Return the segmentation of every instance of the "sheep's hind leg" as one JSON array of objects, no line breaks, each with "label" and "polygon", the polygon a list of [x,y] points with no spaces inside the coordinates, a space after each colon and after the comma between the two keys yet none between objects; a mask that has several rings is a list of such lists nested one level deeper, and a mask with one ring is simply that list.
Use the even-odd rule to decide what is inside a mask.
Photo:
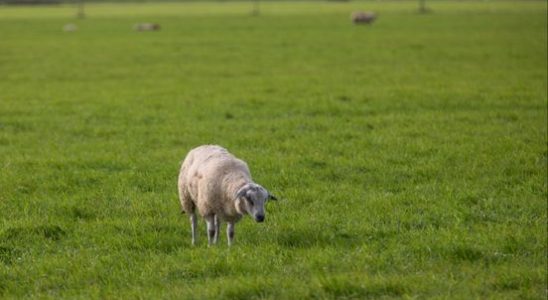
[{"label": "sheep's hind leg", "polygon": [[215,214],[214,219],[214,228],[215,232],[214,235],[213,242],[215,245],[218,241],[220,229],[220,220],[217,214],[216,216]]},{"label": "sheep's hind leg", "polygon": [[190,215],[191,228],[192,236],[192,243],[193,247],[196,243],[197,229],[197,217],[195,212],[192,212]]},{"label": "sheep's hind leg", "polygon": [[207,225],[208,241],[208,245],[212,245],[214,243],[215,231],[215,217],[213,215],[205,217],[205,220]]},{"label": "sheep's hind leg", "polygon": [[232,246],[233,242],[234,234],[234,223],[232,222],[228,222],[227,225],[227,232],[228,246]]}]

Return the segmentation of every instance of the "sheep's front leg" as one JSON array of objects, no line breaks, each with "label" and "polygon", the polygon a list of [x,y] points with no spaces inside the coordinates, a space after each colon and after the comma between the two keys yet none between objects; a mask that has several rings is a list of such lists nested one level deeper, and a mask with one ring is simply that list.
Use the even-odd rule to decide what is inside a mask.
[{"label": "sheep's front leg", "polygon": [[227,232],[228,246],[231,246],[233,244],[234,232],[234,223],[232,222],[228,222],[227,225]]},{"label": "sheep's front leg", "polygon": [[207,225],[208,241],[208,245],[212,245],[214,241],[215,233],[215,217],[213,215],[205,217],[205,220]]},{"label": "sheep's front leg", "polygon": [[190,214],[191,229],[192,235],[192,245],[194,246],[196,243],[197,221],[197,217],[195,213],[194,212]]},{"label": "sheep's front leg", "polygon": [[215,232],[213,240],[213,242],[215,245],[218,241],[220,229],[220,220],[218,216],[216,214],[214,217],[214,226]]}]

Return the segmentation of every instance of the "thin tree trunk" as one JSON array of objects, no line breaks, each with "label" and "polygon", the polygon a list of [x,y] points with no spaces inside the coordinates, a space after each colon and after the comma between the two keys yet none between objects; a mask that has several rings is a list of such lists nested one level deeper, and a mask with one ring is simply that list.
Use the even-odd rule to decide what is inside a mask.
[{"label": "thin tree trunk", "polygon": [[426,13],[427,11],[426,4],[426,0],[419,0],[419,12],[422,13]]},{"label": "thin tree trunk", "polygon": [[260,0],[254,0],[253,10],[252,11],[252,15],[259,15],[260,13]]},{"label": "thin tree trunk", "polygon": [[85,11],[84,4],[84,0],[78,0],[78,7],[77,18],[81,18],[81,19],[85,18]]}]

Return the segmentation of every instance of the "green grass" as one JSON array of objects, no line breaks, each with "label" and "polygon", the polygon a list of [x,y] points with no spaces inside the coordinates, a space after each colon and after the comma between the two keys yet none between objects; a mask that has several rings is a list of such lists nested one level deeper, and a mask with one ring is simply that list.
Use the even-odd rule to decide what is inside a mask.
[{"label": "green grass", "polygon": [[[250,17],[251,3],[88,4],[86,20],[74,20],[75,7],[0,7],[0,298],[103,299],[134,298],[215,299],[377,299],[381,298],[492,299],[545,299],[547,283],[547,2],[430,2],[431,14],[419,15],[414,2],[301,2],[261,3],[262,15]],[[208,143],[220,144],[248,162],[255,179],[281,199],[268,205],[266,222],[258,225],[246,217],[236,227],[235,246],[229,249],[223,234],[220,245],[208,249],[203,222],[199,244],[191,248],[189,221],[179,213],[176,184],[180,161],[191,147]],[[359,8],[376,10],[381,16],[372,27],[351,25],[348,13]],[[160,22],[162,31],[133,33],[132,24],[142,21]],[[78,32],[62,33],[63,24],[76,22]]]}]

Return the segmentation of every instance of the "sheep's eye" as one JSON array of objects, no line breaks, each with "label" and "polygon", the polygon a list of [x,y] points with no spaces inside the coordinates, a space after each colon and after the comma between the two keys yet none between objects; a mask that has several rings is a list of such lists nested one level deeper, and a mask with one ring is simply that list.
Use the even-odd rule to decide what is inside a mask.
[{"label": "sheep's eye", "polygon": [[253,206],[253,201],[251,199],[247,198],[245,198],[250,206]]}]

